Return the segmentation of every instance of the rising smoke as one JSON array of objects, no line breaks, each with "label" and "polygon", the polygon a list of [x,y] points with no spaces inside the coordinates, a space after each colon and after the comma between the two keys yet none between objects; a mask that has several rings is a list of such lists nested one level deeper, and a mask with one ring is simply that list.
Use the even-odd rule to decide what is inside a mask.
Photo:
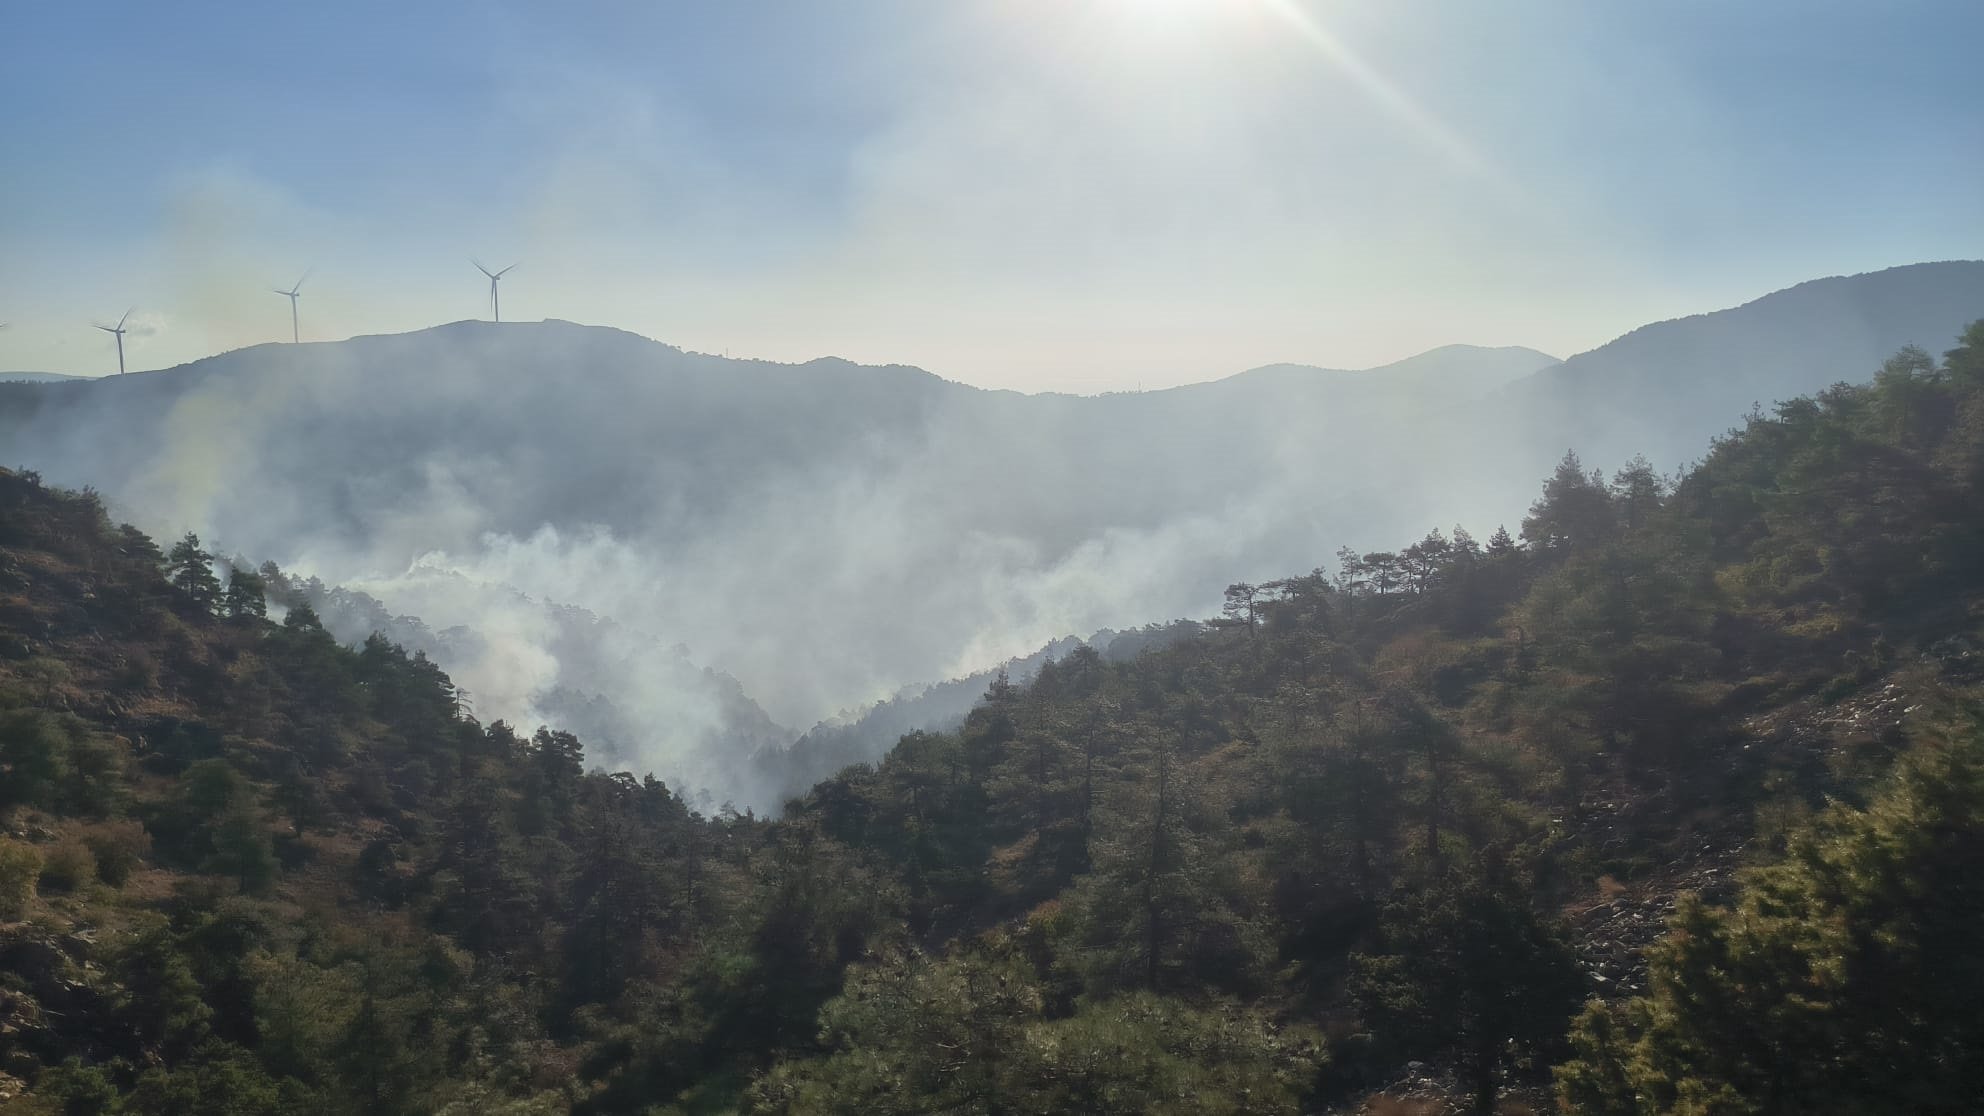
[{"label": "rising smoke", "polygon": [[[626,334],[559,323],[457,326],[330,345],[260,346],[162,373],[0,392],[0,430],[14,459],[63,484],[97,486],[121,515],[164,537],[195,529],[215,548],[361,592],[418,621],[482,719],[581,728],[600,764],[655,772],[716,802],[772,809],[777,789],[751,761],[811,725],[916,685],[975,671],[1070,635],[1214,612],[1227,583],[1307,572],[1340,547],[1388,548],[1457,522],[1480,534],[1519,519],[1539,480],[1569,444],[1601,468],[1648,450],[1672,467],[1767,391],[1774,399],[1866,374],[1898,344],[1947,340],[1984,295],[1984,265],[1870,275],[1881,297],[1855,303],[1836,286],[1633,335],[1627,364],[1602,349],[1561,366],[1530,350],[1445,349],[1374,374],[1278,367],[1176,391],[1083,398],[979,391],[911,369],[818,361],[797,367],[689,354]],[[1700,369],[1702,337],[1745,357],[1741,375],[1678,383],[1649,373],[1675,352]]]}]

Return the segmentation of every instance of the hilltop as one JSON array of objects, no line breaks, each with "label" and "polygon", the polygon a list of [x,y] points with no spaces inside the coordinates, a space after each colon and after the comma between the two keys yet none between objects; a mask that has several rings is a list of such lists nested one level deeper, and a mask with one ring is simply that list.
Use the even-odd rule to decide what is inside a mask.
[{"label": "hilltop", "polygon": [[[1457,393],[1463,398],[1481,395],[1561,362],[1558,358],[1523,346],[1485,347],[1453,343],[1385,365],[1361,370],[1326,369],[1311,365],[1280,363],[1254,368],[1214,383],[1232,386],[1237,382],[1258,381],[1287,389],[1318,385],[1332,388],[1381,387],[1393,392],[1425,395]],[[1180,390],[1201,389],[1212,385],[1191,385]]]}]

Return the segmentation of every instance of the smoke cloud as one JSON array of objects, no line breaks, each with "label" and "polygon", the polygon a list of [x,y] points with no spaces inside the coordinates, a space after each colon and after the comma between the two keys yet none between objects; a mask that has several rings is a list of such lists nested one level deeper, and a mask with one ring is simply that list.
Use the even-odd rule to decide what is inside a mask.
[{"label": "smoke cloud", "polygon": [[1387,549],[1458,522],[1481,535],[1514,524],[1566,446],[1607,470],[1644,451],[1665,469],[1684,463],[1758,398],[1781,398],[1866,374],[1901,343],[1945,343],[1984,300],[1984,265],[1951,263],[1808,285],[1735,311],[1648,328],[1562,365],[1534,351],[1448,348],[1365,374],[1280,366],[1174,391],[1089,397],[983,392],[909,368],[735,361],[677,350],[616,331],[557,323],[456,326],[329,345],[259,346],[163,373],[0,391],[0,432],[11,457],[61,484],[97,486],[121,515],[164,537],[195,529],[215,548],[374,597],[382,610],[352,609],[340,635],[360,639],[370,625],[427,650],[469,691],[478,717],[579,730],[596,763],[658,774],[706,801],[766,810],[778,804],[773,757],[806,728],[923,684],[980,670],[1067,636],[1213,613],[1227,584],[1307,572],[1341,547]]}]

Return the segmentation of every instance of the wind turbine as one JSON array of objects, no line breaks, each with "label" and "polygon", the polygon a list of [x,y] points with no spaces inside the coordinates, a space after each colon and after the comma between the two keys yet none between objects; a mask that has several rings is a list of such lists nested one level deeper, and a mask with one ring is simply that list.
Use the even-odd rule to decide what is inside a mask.
[{"label": "wind turbine", "polygon": [[304,276],[298,279],[291,289],[285,290],[271,288],[272,292],[285,296],[290,299],[292,307],[292,340],[294,344],[300,341],[300,332],[298,326],[297,301],[302,283],[308,277],[309,271]]},{"label": "wind turbine", "polygon": [[125,324],[132,310],[127,308],[126,314],[121,317],[115,327],[92,323],[94,327],[114,335],[116,339],[120,375],[124,374],[125,368],[122,340],[125,331]]},{"label": "wind turbine", "polygon": [[490,279],[490,295],[493,321],[500,322],[500,305],[498,284],[501,278],[517,265],[513,264],[495,272],[490,271],[478,261],[471,259],[475,267]]}]

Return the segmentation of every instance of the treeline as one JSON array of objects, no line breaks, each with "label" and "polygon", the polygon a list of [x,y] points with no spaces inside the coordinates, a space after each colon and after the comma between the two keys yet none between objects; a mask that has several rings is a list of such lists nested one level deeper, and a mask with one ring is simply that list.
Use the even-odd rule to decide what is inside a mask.
[{"label": "treeline", "polygon": [[[165,553],[80,498],[0,474],[0,762],[9,837],[1,840],[0,1062],[24,1112],[1294,1112],[1350,1103],[1418,1068],[1485,1113],[1508,1091],[1603,1113],[1964,1111],[1984,1086],[1978,1021],[1984,756],[1977,702],[1984,666],[1984,323],[1941,361],[1906,350],[1872,381],[1753,415],[1677,482],[1639,461],[1606,480],[1567,455],[1520,527],[1478,544],[1460,529],[1264,586],[1235,585],[1214,629],[1122,662],[1079,647],[1020,688],[999,678],[957,731],[906,735],[881,763],[845,769],[793,801],[780,819],[697,815],[657,781],[591,770],[571,735],[476,723],[439,669],[381,639],[342,648],[303,606],[269,622],[256,597],[281,571],[218,579],[192,537]],[[1680,903],[1673,932],[1629,978],[1603,980],[1583,955],[1590,932],[1563,919],[1622,893],[1676,893],[1712,857],[1763,863],[1725,893]],[[1899,725],[1860,716],[1890,686],[1906,697]]]}]

